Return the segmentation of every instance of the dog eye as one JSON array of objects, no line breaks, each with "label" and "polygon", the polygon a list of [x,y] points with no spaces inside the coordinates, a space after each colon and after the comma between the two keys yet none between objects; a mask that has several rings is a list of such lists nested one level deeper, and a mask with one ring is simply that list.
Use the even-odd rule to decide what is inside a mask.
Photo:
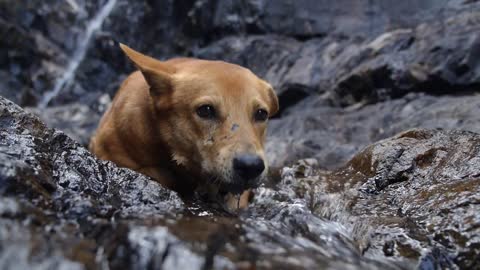
[{"label": "dog eye", "polygon": [[214,107],[211,105],[203,105],[199,107],[198,107],[196,111],[197,115],[202,118],[207,119],[213,119],[216,117],[216,113]]},{"label": "dog eye", "polygon": [[262,109],[258,109],[255,113],[254,117],[255,119],[255,121],[259,122],[263,122],[267,120],[268,118],[268,112],[266,110]]}]

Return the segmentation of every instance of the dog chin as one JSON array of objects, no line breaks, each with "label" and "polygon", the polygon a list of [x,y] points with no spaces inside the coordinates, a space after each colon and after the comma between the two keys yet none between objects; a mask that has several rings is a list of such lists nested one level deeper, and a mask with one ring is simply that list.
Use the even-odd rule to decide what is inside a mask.
[{"label": "dog chin", "polygon": [[241,182],[243,181],[239,181],[239,179],[234,178],[227,182],[228,181],[222,181],[220,185],[220,190],[219,188],[220,193],[225,193],[240,194],[249,189],[255,188],[259,186],[261,182],[260,176],[258,179],[254,179],[248,182],[250,183],[246,184]]}]

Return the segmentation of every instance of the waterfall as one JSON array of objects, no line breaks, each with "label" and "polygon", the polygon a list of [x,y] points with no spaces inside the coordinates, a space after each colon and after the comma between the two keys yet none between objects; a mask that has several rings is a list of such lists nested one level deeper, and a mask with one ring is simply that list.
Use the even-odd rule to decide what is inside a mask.
[{"label": "waterfall", "polygon": [[113,9],[117,1],[118,0],[109,0],[94,17],[88,24],[83,38],[79,39],[78,43],[75,50],[74,54],[68,64],[66,69],[60,78],[56,81],[53,89],[45,94],[39,105],[40,108],[44,108],[48,106],[49,102],[58,95],[63,88],[69,83],[74,76],[80,64],[83,60],[86,54],[89,47],[90,42],[94,33],[101,28],[104,21],[109,15]]}]

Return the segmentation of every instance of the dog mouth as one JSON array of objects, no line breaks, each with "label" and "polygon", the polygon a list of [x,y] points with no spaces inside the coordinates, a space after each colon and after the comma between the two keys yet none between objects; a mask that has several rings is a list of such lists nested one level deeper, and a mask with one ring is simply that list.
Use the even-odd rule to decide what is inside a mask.
[{"label": "dog mouth", "polygon": [[233,177],[235,178],[228,182],[222,181],[219,186],[219,193],[222,194],[231,193],[235,195],[240,194],[249,189],[256,188],[260,185],[261,181],[260,177],[246,181],[243,180],[238,177]]},{"label": "dog mouth", "polygon": [[223,183],[220,185],[219,194],[222,195],[226,195],[227,193],[231,193],[236,195],[242,193],[249,188],[242,184],[232,183]]}]

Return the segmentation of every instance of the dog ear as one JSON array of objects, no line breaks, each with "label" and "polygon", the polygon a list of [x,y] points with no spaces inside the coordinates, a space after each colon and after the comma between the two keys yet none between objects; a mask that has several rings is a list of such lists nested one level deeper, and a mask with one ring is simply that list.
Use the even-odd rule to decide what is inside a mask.
[{"label": "dog ear", "polygon": [[266,86],[268,94],[270,108],[269,117],[273,116],[274,115],[278,112],[279,108],[279,103],[278,98],[272,86],[268,83],[264,81],[263,81]]},{"label": "dog ear", "polygon": [[142,73],[145,79],[150,87],[150,94],[153,96],[157,96],[172,90],[172,80],[171,76],[175,71],[175,69],[161,61],[157,60],[153,58],[140,53],[121,43],[119,45],[122,50],[127,56],[135,65]]}]

